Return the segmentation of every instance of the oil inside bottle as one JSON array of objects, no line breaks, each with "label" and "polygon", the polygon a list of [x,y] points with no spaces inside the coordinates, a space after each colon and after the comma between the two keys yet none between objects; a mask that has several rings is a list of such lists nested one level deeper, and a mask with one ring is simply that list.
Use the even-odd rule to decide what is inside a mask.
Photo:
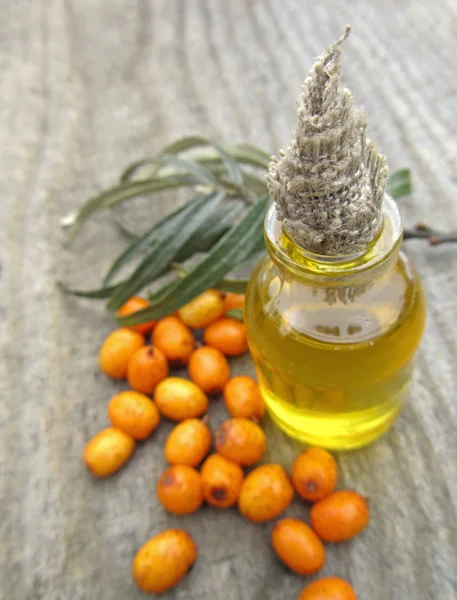
[{"label": "oil inside bottle", "polygon": [[412,373],[414,357],[423,333],[425,316],[425,304],[420,282],[406,257],[396,250],[382,269],[365,270],[363,281],[348,286],[344,276],[327,278],[322,274],[312,277],[295,273],[267,256],[258,265],[251,279],[246,298],[246,322],[249,342],[259,381],[271,418],[289,435],[303,442],[334,449],[348,449],[362,446],[376,439],[391,426],[401,409]]}]

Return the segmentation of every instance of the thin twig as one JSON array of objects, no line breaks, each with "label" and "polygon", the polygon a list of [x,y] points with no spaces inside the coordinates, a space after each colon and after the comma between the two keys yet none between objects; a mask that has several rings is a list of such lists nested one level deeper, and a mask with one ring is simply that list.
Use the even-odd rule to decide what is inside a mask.
[{"label": "thin twig", "polygon": [[410,230],[406,229],[403,236],[404,240],[413,239],[422,239],[427,241],[430,245],[434,246],[446,243],[457,243],[457,233],[445,233],[436,231],[422,223],[417,223],[414,229]]}]

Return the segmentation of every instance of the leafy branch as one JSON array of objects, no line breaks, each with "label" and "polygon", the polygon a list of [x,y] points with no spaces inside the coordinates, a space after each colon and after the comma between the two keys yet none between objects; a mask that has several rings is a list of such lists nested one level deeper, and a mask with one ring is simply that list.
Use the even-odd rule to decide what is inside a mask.
[{"label": "leafy branch", "polygon": [[[189,201],[155,223],[141,235],[132,232],[117,220],[117,226],[130,241],[126,249],[117,256],[103,279],[101,288],[93,290],[72,290],[60,282],[61,290],[80,297],[107,300],[107,308],[114,312],[129,298],[170,274],[173,278],[149,295],[150,306],[132,315],[117,319],[121,325],[131,325],[158,318],[179,308],[209,287],[216,287],[224,291],[243,292],[249,280],[235,277],[234,271],[258,260],[265,252],[263,224],[269,200],[264,175],[270,156],[262,150],[248,144],[218,146],[198,135],[178,140],[162,149],[157,156],[135,162],[124,170],[117,184],[88,200],[81,208],[62,219],[62,226],[69,230],[69,243],[89,218],[98,211],[109,209],[140,195],[181,188],[189,188],[195,193]],[[388,181],[388,193],[395,198],[409,194],[411,190],[410,170],[404,169],[391,174]],[[440,234],[424,226],[417,226],[413,231],[405,230],[405,239],[419,238],[426,239],[432,244],[457,241],[457,236]],[[134,261],[138,262],[124,279],[116,280]],[[196,258],[201,260],[190,267],[183,265],[187,260]]]}]

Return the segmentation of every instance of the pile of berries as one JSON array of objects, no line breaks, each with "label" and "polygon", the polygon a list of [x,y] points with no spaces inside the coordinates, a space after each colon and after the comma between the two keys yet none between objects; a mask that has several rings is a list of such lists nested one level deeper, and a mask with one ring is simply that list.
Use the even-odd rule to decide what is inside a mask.
[{"label": "pile of berries", "polygon": [[[162,417],[177,423],[165,442],[164,455],[169,465],[157,482],[157,499],[167,512],[177,515],[186,515],[196,512],[206,503],[220,509],[236,506],[243,517],[255,523],[264,523],[279,517],[291,503],[296,493],[312,505],[309,525],[301,519],[283,518],[275,523],[272,532],[272,546],[275,553],[289,569],[300,575],[311,575],[319,571],[325,563],[324,542],[342,542],[358,534],[370,521],[367,501],[355,491],[335,491],[338,476],[336,462],[328,452],[319,448],[308,448],[296,457],[289,475],[281,465],[272,463],[258,465],[266,452],[267,439],[259,423],[265,414],[264,401],[256,381],[248,376],[231,377],[228,357],[240,355],[248,350],[244,324],[225,315],[230,310],[243,307],[244,296],[207,290],[177,312],[158,321],[116,330],[103,343],[99,356],[100,369],[112,378],[127,380],[131,389],[118,394],[109,401],[108,414],[111,425],[94,436],[87,444],[84,453],[84,463],[94,476],[105,477],[119,470],[131,457],[137,440],[144,440],[156,429]],[[197,559],[197,547],[191,536],[182,529],[168,529],[151,538],[138,551],[133,561],[132,574],[137,585],[145,592],[161,593],[177,584]],[[356,596],[351,584],[339,578],[327,577],[310,582],[302,591],[297,600],[354,600]],[[205,420],[209,405],[208,394],[222,393],[229,416],[213,433]],[[117,312],[121,316],[132,314],[148,305],[148,300],[133,297]],[[187,366],[190,379],[169,375],[171,368]],[[203,330],[203,345],[198,344],[193,330]],[[151,344],[145,341],[150,334]]]}]

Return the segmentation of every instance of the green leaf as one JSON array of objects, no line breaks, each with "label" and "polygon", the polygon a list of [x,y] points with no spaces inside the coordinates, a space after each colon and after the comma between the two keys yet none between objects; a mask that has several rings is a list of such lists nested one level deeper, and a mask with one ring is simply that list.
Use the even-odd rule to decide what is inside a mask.
[{"label": "green leaf", "polygon": [[215,287],[217,289],[223,292],[228,292],[241,294],[245,292],[249,279],[222,278]]},{"label": "green leaf", "polygon": [[235,319],[239,321],[243,321],[244,319],[243,313],[243,309],[239,308],[235,308],[228,311],[227,311],[226,315],[227,317]]},{"label": "green leaf", "polygon": [[160,154],[166,155],[175,154],[201,146],[207,146],[212,147],[220,158],[232,182],[237,186],[241,186],[243,182],[243,175],[234,157],[225,151],[223,147],[213,143],[201,136],[189,136],[173,143],[165,147]]},{"label": "green leaf", "polygon": [[89,216],[98,211],[105,208],[116,205],[130,198],[143,194],[184,186],[192,186],[200,182],[193,176],[187,174],[166,178],[157,178],[139,181],[124,183],[111,187],[100,194],[89,199],[78,211],[71,213],[62,219],[62,226],[70,228],[70,238],[71,240]]},{"label": "green leaf", "polygon": [[173,261],[177,255],[195,232],[217,208],[225,196],[225,192],[214,192],[200,197],[197,202],[187,204],[182,211],[175,215],[168,221],[166,231],[161,231],[161,237],[156,239],[155,243],[150,246],[145,257],[127,281],[113,295],[108,304],[109,310],[116,310],[129,298],[155,279],[169,263]]},{"label": "green leaf", "polygon": [[[232,203],[227,203],[216,213],[209,214],[207,218],[174,258],[175,262],[183,262],[198,252],[205,252],[210,249],[231,226],[234,218],[239,212],[239,207]],[[167,225],[176,215],[186,209],[186,203],[155,224],[141,236],[137,236],[136,240],[118,256],[111,266],[103,281],[105,285],[115,277],[123,267],[139,255],[148,250],[158,236],[163,238],[167,236]],[[162,275],[169,270],[166,266],[158,276]],[[198,202],[198,197],[190,202]]]},{"label": "green leaf", "polygon": [[266,169],[268,167],[270,160],[270,155],[261,149],[246,143],[239,143],[226,146],[223,146],[224,150],[238,161],[244,163]]},{"label": "green leaf", "polygon": [[409,169],[404,169],[393,172],[388,178],[387,183],[387,193],[393,197],[393,198],[397,198],[408,195],[412,192],[412,186],[411,173]]},{"label": "green leaf", "polygon": [[258,199],[256,203],[251,206],[244,217],[225,234],[203,261],[190,271],[188,275],[180,280],[176,284],[160,302],[134,314],[119,320],[121,324],[137,324],[146,320],[157,319],[176,310],[207,289],[215,286],[232,269],[234,264],[241,263],[251,256],[257,240],[259,231],[263,231],[263,227],[266,210],[270,198],[266,196]]},{"label": "green leaf", "polygon": [[94,299],[105,299],[110,297],[120,286],[120,284],[109,286],[103,287],[98,289],[90,290],[75,290],[67,286],[61,282],[57,282],[57,285],[64,293],[79,297]]}]

